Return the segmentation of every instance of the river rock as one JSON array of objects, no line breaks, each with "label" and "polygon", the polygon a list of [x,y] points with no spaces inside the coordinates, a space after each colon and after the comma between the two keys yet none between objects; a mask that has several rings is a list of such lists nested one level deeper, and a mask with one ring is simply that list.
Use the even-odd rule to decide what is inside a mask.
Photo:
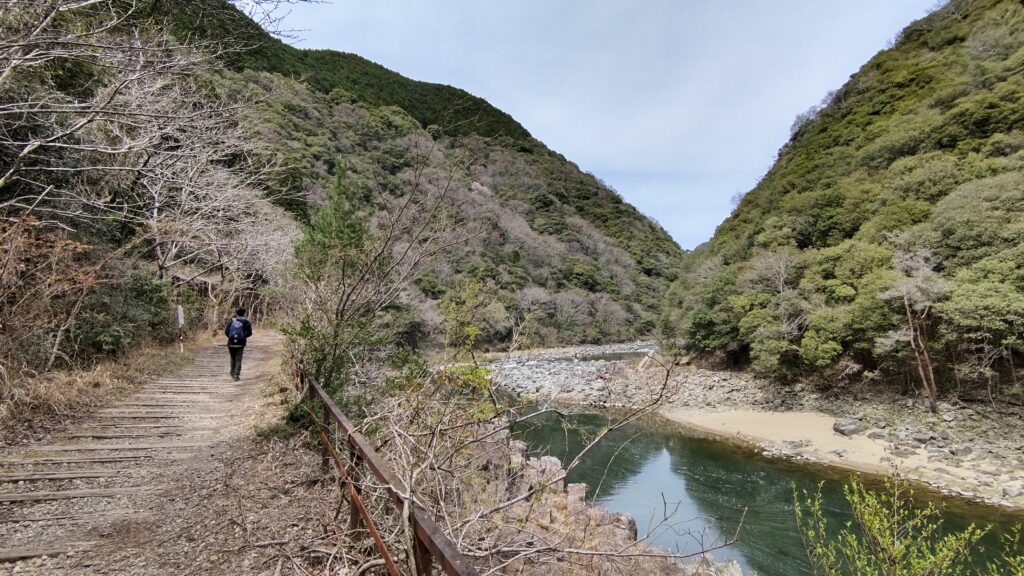
[{"label": "river rock", "polygon": [[542,456],[542,457],[528,460],[523,471],[523,478],[528,485],[537,485],[543,483],[549,482],[562,472],[562,466],[561,462],[558,458],[551,456]]},{"label": "river rock", "polygon": [[950,453],[958,457],[962,457],[970,455],[973,451],[972,447],[968,445],[957,445],[949,449]]},{"label": "river rock", "polygon": [[711,554],[706,554],[697,561],[683,568],[683,576],[743,576],[742,570],[738,563],[733,560],[723,563],[716,563]]},{"label": "river rock", "polygon": [[836,420],[833,425],[833,430],[838,433],[844,436],[851,436],[864,431],[866,427],[862,421],[850,418]]},{"label": "river rock", "polygon": [[742,570],[739,564],[735,560],[731,560],[725,564],[721,564],[716,567],[715,576],[743,576]]},{"label": "river rock", "polygon": [[587,484],[583,483],[573,483],[568,485],[567,490],[567,506],[569,513],[573,514],[581,512],[587,508],[586,497]]},{"label": "river rock", "polygon": [[934,436],[929,432],[916,432],[911,435],[911,439],[921,444],[925,444],[929,442]]},{"label": "river rock", "polygon": [[1009,485],[1002,488],[1002,494],[1004,498],[1017,498],[1024,495],[1024,486],[1018,485]]},{"label": "river rock", "polygon": [[633,516],[627,513],[613,513],[614,521],[613,523],[617,529],[623,531],[630,542],[635,542],[638,538],[638,529],[637,524]]}]

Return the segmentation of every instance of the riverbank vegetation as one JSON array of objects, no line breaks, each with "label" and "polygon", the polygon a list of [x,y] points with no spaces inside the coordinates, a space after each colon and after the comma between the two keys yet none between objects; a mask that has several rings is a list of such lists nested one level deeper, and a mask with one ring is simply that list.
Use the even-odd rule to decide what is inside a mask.
[{"label": "riverbank vegetation", "polygon": [[844,489],[846,500],[852,510],[854,521],[843,527],[829,526],[823,514],[821,493],[794,492],[796,517],[814,574],[822,576],[939,576],[966,575],[989,576],[1024,576],[1024,547],[1019,526],[1013,531],[1002,536],[1002,548],[994,559],[984,563],[971,558],[977,553],[988,527],[971,525],[963,529],[951,532],[943,529],[940,511],[930,502],[922,507],[912,501],[912,490],[904,480],[896,476],[886,480],[884,487],[876,491],[867,489],[857,478],[851,478]]},{"label": "riverbank vegetation", "polygon": [[[409,345],[409,309],[400,296],[452,247],[468,242],[477,232],[473,222],[460,219],[452,184],[468,169],[467,164],[448,164],[444,173],[432,164],[434,141],[412,140],[409,152],[410,172],[403,175],[403,188],[377,188],[355,195],[341,176],[313,219],[297,249],[297,267],[301,282],[302,314],[289,329],[297,367],[322,386],[386,461],[402,484],[394,488],[419,504],[450,536],[464,555],[484,573],[571,574],[583,569],[600,573],[676,574],[683,557],[644,546],[628,520],[587,506],[581,492],[574,501],[565,490],[565,477],[607,434],[656,409],[664,393],[610,423],[607,429],[588,439],[589,446],[571,462],[528,458],[525,446],[513,439],[509,431],[553,410],[524,406],[495,388],[487,370],[472,361],[474,348],[494,316],[486,285],[478,281],[445,298],[443,350],[437,361],[429,365]],[[340,451],[350,478],[355,479],[383,537],[401,565],[412,561],[409,547],[413,537],[406,514],[372,478],[360,478],[346,451]],[[314,402],[292,405],[292,426],[310,426],[319,418]],[[514,339],[523,334],[521,325],[513,329]]]},{"label": "riverbank vegetation", "polygon": [[952,391],[966,398],[1020,402],[1024,393],[1017,374],[1024,350],[1024,265],[1020,229],[1024,178],[1024,7],[1011,0],[954,0],[906,28],[890,47],[877,55],[820,106],[800,118],[774,166],[720,226],[712,240],[687,257],[682,276],[670,290],[662,325],[668,333],[682,337],[691,349],[748,365],[758,374],[782,380],[810,378],[827,387],[882,380],[918,392],[935,408],[937,395]]}]

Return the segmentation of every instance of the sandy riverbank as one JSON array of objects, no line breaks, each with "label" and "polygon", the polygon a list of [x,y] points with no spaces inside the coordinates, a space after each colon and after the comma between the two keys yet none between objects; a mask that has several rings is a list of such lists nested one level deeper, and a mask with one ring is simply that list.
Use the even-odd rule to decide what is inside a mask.
[{"label": "sandy riverbank", "polygon": [[[836,417],[818,412],[768,412],[753,410],[733,410],[722,412],[709,412],[697,409],[683,409],[669,408],[661,411],[662,415],[675,422],[708,434],[762,447],[789,446],[785,453],[853,471],[884,474],[891,470],[891,456],[887,451],[885,442],[861,436],[846,437],[836,433],[831,429]],[[924,464],[927,460],[921,456],[914,456],[914,465]]]},{"label": "sandy riverbank", "polygon": [[[769,456],[820,463],[849,470],[878,474],[898,473],[945,493],[1024,512],[1024,415],[1012,408],[942,403],[939,415],[929,413],[918,402],[884,390],[855,399],[852,394],[826,396],[808,387],[785,387],[761,380],[747,373],[711,371],[682,366],[673,371],[660,412],[670,420],[703,433],[754,446]],[[641,371],[637,359],[583,361],[568,348],[517,358],[494,367],[501,384],[526,396],[601,407],[634,406],[646,403],[664,381],[664,372],[651,362]],[[595,347],[587,347],[586,355],[595,355]]]}]

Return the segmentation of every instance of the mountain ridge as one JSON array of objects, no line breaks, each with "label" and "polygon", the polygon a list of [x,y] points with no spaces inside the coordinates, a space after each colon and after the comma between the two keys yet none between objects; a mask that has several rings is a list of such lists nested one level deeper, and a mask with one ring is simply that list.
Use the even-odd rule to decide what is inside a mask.
[{"label": "mountain ridge", "polygon": [[275,73],[294,78],[325,94],[341,90],[366,103],[375,106],[395,105],[405,109],[425,127],[436,124],[450,136],[476,134],[496,138],[505,137],[515,142],[530,140],[531,135],[519,122],[484,99],[459,88],[445,84],[414,80],[359,55],[335,50],[298,48],[268,33],[227,0],[185,0],[167,12],[178,34],[195,36],[202,39],[232,39],[239,47],[221,55],[227,67],[237,71],[247,69]]},{"label": "mountain ridge", "polygon": [[[741,201],[707,244],[687,257],[681,278],[670,292],[663,325],[680,333],[696,351],[725,355],[735,362],[749,362],[758,373],[782,379],[809,377],[834,384],[854,380],[890,380],[919,372],[914,354],[926,351],[940,382],[983,383],[990,377],[1014,382],[1022,303],[1024,250],[1014,232],[1024,173],[1024,15],[1020,1],[954,0],[909,25],[891,46],[870,59],[819,111],[797,127],[768,173]],[[1001,310],[992,298],[995,292],[1004,295]],[[988,318],[987,329],[971,318]]]},{"label": "mountain ridge", "polygon": [[[192,9],[175,12],[176,25],[194,35],[207,36],[241,30],[249,49],[224,54],[226,69],[218,80],[225,91],[255,90],[261,103],[260,120],[267,143],[284,166],[290,167],[278,183],[306,200],[305,206],[290,206],[296,214],[315,213],[341,176],[350,192],[366,196],[368,189],[382,187],[397,194],[408,183],[417,141],[438,156],[429,167],[440,172],[445,162],[467,161],[467,172],[457,180],[452,195],[464,218],[487,231],[447,254],[417,282],[408,302],[436,340],[440,336],[444,305],[471,281],[483,283],[496,303],[484,323],[480,345],[496,346],[510,338],[510,318],[532,318],[536,345],[621,340],[651,335],[660,312],[661,300],[675,274],[675,263],[682,251],[665,230],[592,175],[536,139],[508,114],[457,88],[411,80],[359,56],[328,50],[299,50],[272,37],[222,0],[193,0]],[[233,24],[241,17],[249,24]]]}]

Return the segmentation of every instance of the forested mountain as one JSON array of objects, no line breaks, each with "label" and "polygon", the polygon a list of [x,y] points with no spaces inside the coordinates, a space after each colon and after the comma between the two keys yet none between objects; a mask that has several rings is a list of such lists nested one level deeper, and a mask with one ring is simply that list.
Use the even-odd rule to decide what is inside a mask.
[{"label": "forested mountain", "polygon": [[310,50],[298,49],[267,33],[263,27],[226,0],[184,0],[168,4],[154,3],[159,16],[168,18],[179,37],[220,43],[229,38],[238,48],[221,54],[221,61],[228,67],[236,71],[245,69],[269,72],[300,80],[314,90],[327,94],[336,89],[344,90],[366,105],[374,107],[392,105],[403,108],[423,126],[434,125],[443,127],[446,134],[461,135],[503,136],[521,141],[530,139],[528,131],[506,113],[492,106],[484,100],[456,87],[412,80],[357,55],[329,50]]},{"label": "forested mountain", "polygon": [[784,378],[815,374],[829,382],[894,377],[931,391],[944,386],[978,384],[992,391],[1021,393],[1014,376],[1024,337],[1024,56],[1024,7],[1018,0],[954,0],[906,28],[891,47],[877,54],[819,107],[798,118],[790,141],[782,148],[774,166],[719,228],[711,241],[687,257],[684,274],[672,287],[664,325],[679,332],[695,350],[723,353],[735,361],[749,360],[758,373]]},{"label": "forested mountain", "polygon": [[[19,0],[0,13],[0,32],[7,42],[0,55],[0,237],[4,256],[0,269],[0,394],[18,398],[12,388],[54,369],[89,366],[98,358],[121,355],[144,342],[174,338],[173,306],[184,304],[187,327],[217,325],[234,304],[255,308],[254,313],[309,310],[310,272],[326,237],[343,273],[375,246],[387,246],[356,284],[391,287],[393,293],[373,300],[366,322],[379,322],[408,345],[439,344],[454,332],[478,345],[495,346],[523,333],[535,344],[628,339],[651,334],[681,251],[662,228],[622,201],[615,192],[539,142],[507,114],[458,88],[414,81],[352,54],[297,49],[281,42],[237,7],[272,15],[281,3],[210,0],[39,3]],[[297,266],[294,251],[305,234],[304,260]],[[425,212],[415,226],[406,208]],[[457,315],[465,324],[454,330],[448,323]]]},{"label": "forested mountain", "polygon": [[468,234],[468,240],[450,245],[418,279],[407,302],[418,322],[409,330],[439,335],[443,321],[442,308],[472,283],[491,301],[479,319],[481,345],[507,341],[517,320],[529,321],[528,333],[535,344],[618,340],[651,335],[681,250],[660,226],[641,214],[605,185],[538,141],[506,113],[457,88],[411,80],[357,56],[326,50],[299,50],[273,38],[226,3],[203,1],[183,4],[174,11],[176,26],[194,36],[232,35],[242,39],[247,49],[225,54],[219,89],[234,93],[254,92],[262,139],[287,168],[277,182],[291,191],[289,207],[302,218],[314,217],[332,190],[341,190],[349,201],[367,200],[383,192],[391,198],[406,193],[427,167],[435,184],[444,183]]}]

